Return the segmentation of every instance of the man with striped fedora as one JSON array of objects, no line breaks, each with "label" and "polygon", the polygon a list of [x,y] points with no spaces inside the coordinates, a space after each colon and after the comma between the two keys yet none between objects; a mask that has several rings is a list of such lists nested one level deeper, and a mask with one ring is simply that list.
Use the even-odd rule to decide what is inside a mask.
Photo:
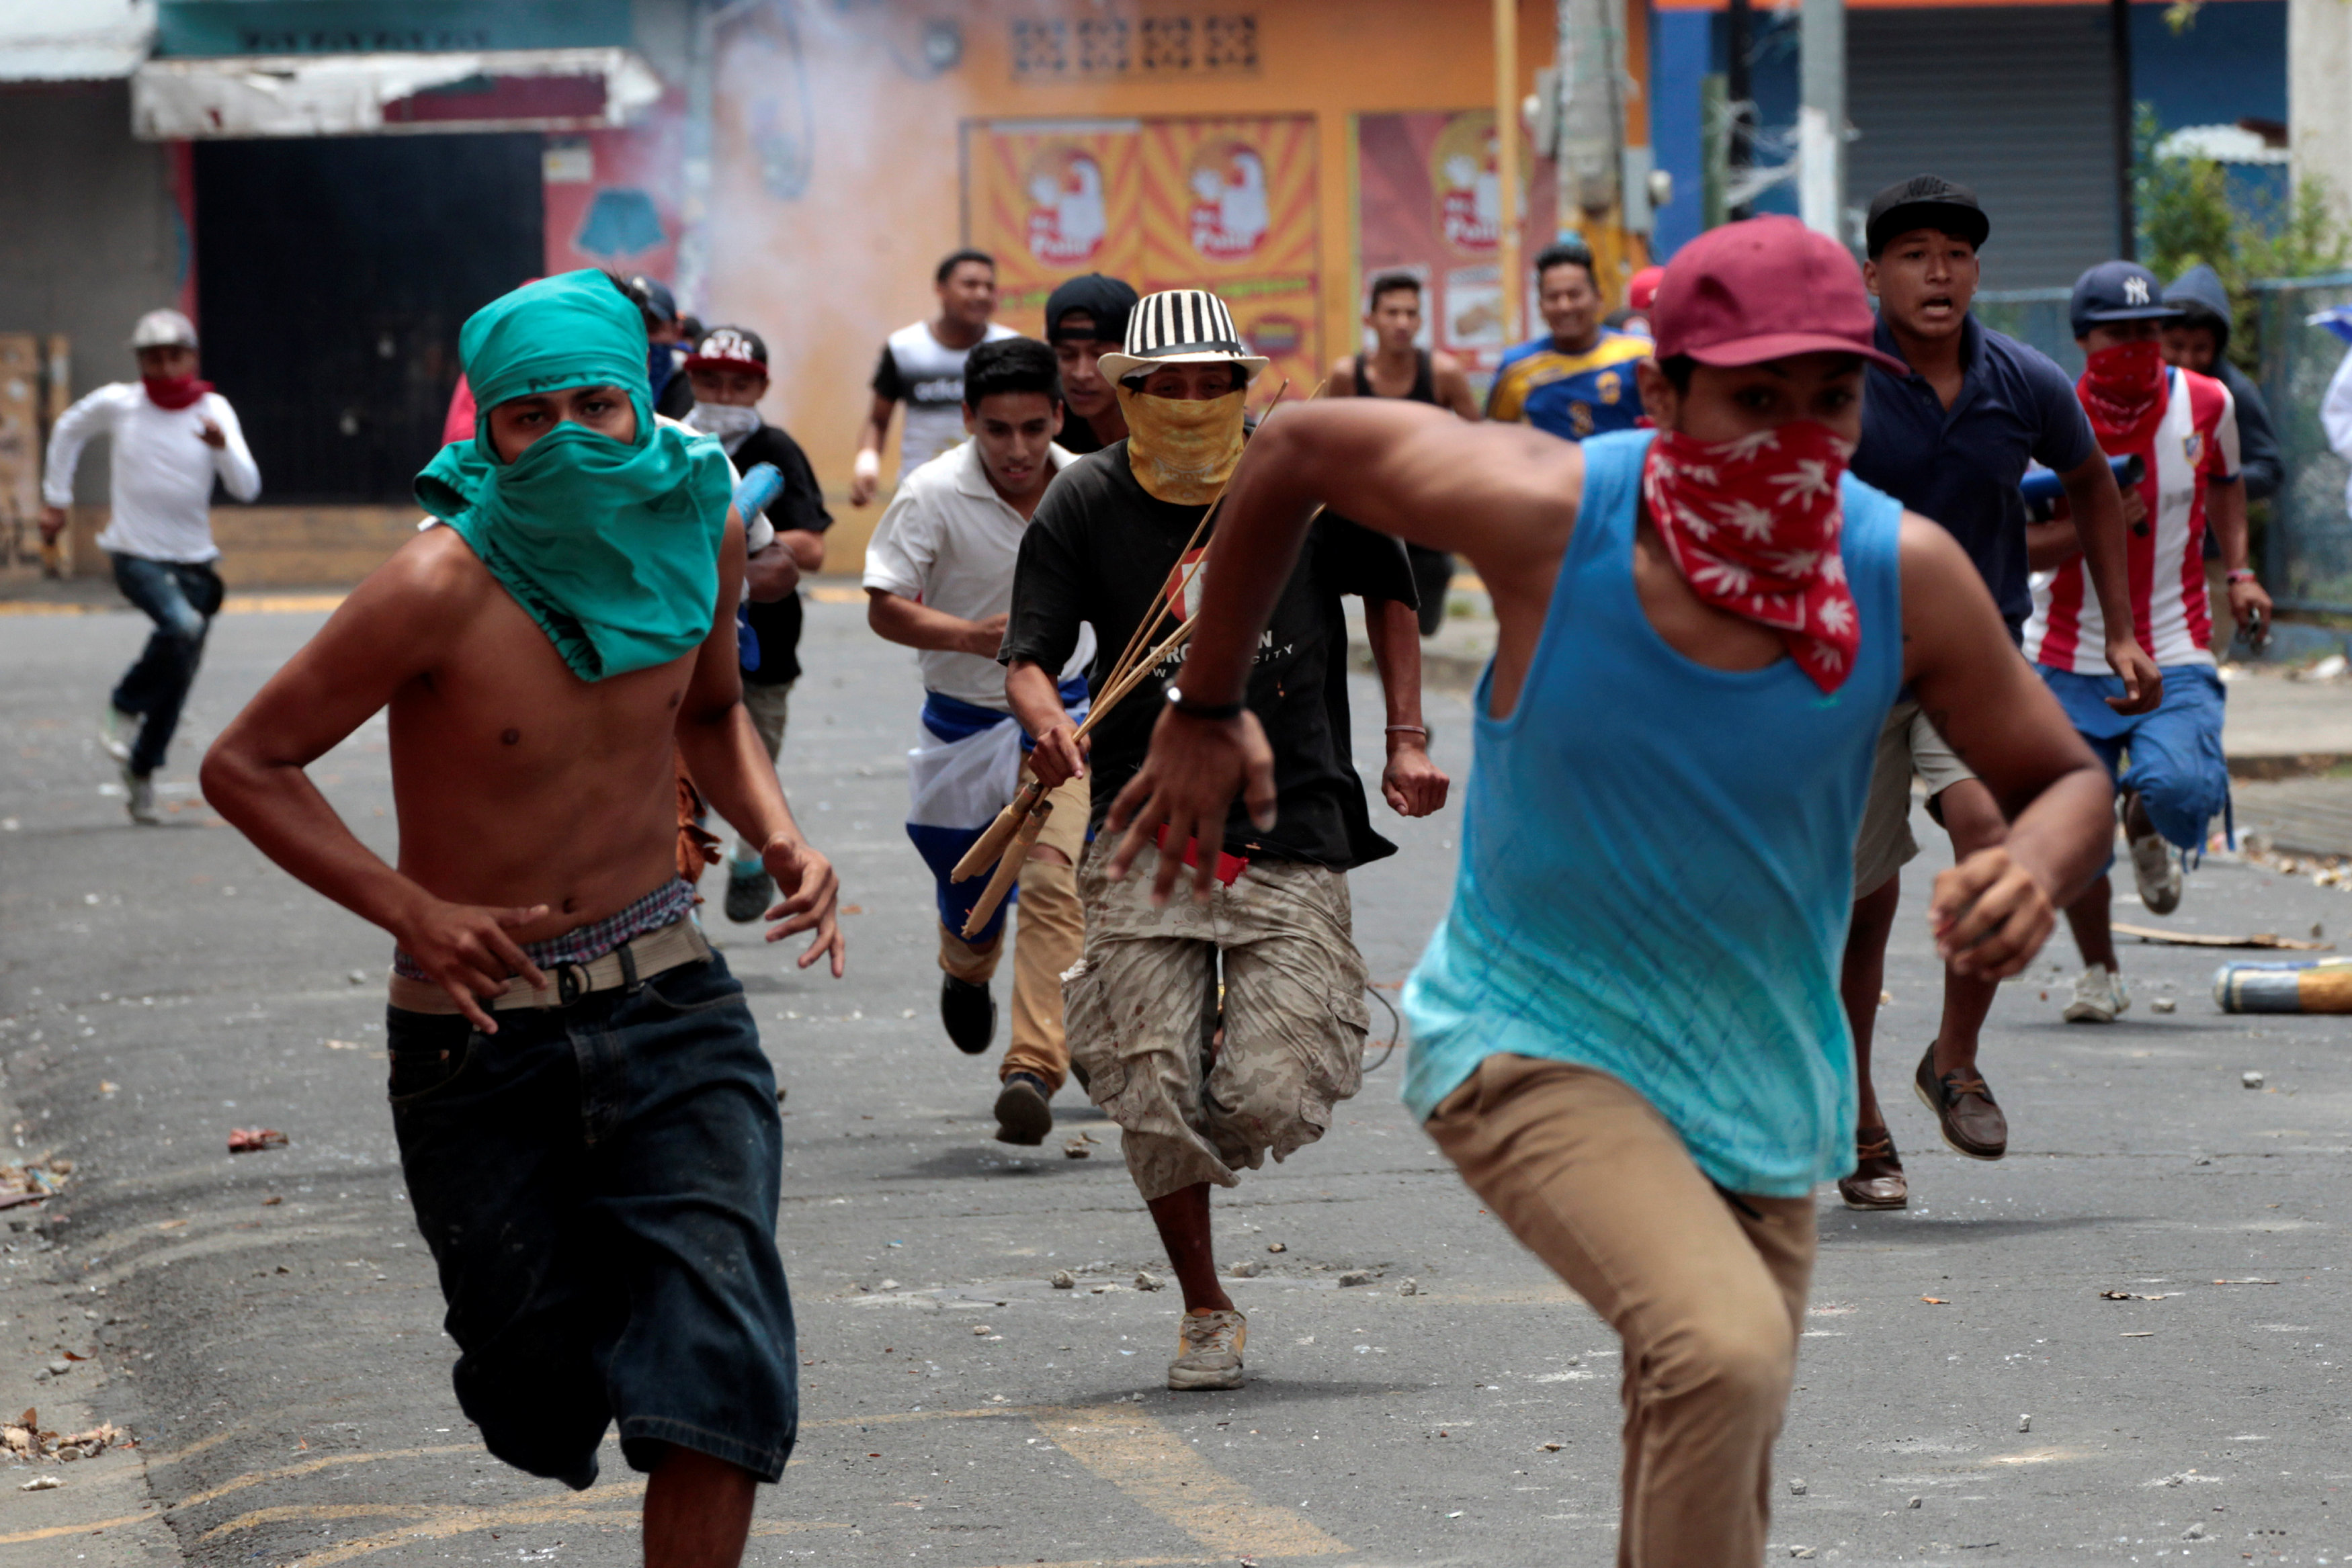
[{"label": "man with striped fedora", "polygon": [[[1137,874],[1114,883],[1090,855],[1077,875],[1086,924],[1083,959],[1064,977],[1068,1048],[1095,1101],[1122,1127],[1124,1156],[1165,1243],[1186,1304],[1170,1388],[1240,1387],[1246,1322],[1215,1272],[1208,1190],[1318,1140],[1360,1082],[1367,972],[1352,941],[1347,872],[1394,852],[1374,831],[1351,756],[1342,594],[1361,596],[1387,697],[1386,798],[1403,815],[1423,815],[1444,805],[1448,781],[1428,758],[1421,719],[1413,578],[1398,541],[1328,517],[1307,539],[1262,643],[1242,702],[1276,739],[1281,820],[1263,830],[1237,809],[1214,843],[1186,840],[1146,851]],[[1181,647],[1162,660],[1080,740],[1055,682],[1090,622],[1098,649],[1087,678],[1098,704],[1124,647],[1155,648],[1196,610],[1208,532],[1199,526],[1242,454],[1246,389],[1267,364],[1244,343],[1223,303],[1203,290],[1150,294],[1130,313],[1122,352],[1101,355],[1129,434],[1057,474],[1023,538],[1002,658],[1010,706],[1035,742],[1032,767],[1048,789],[1091,773],[1096,800],[1107,803],[1141,763],[1161,709],[1192,710],[1179,684]],[[1214,863],[1214,887],[1205,903],[1155,904],[1145,868],[1160,853]]]}]

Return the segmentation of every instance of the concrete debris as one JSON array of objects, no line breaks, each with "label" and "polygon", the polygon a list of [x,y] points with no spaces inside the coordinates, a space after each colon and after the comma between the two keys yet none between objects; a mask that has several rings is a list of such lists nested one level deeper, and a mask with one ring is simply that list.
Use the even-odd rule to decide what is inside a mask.
[{"label": "concrete debris", "polygon": [[1417,1279],[1409,1278],[1399,1286],[1397,1293],[1401,1296],[1417,1296],[1419,1287]]},{"label": "concrete debris", "polygon": [[2016,1430],[2021,1433],[2030,1433],[2032,1429],[2032,1416],[2028,1414],[2021,1414],[2018,1419]]},{"label": "concrete debris", "polygon": [[2151,1001],[2151,1011],[2158,1014],[2171,1014],[2177,1011],[2178,1004],[2174,998],[2161,998]]},{"label": "concrete debris", "polygon": [[2198,1541],[2205,1539],[2207,1535],[2206,1527],[2201,1523],[2191,1523],[2182,1533],[2180,1539],[2187,1541]]},{"label": "concrete debris", "polygon": [[1339,1276],[1339,1283],[1342,1287],[1363,1286],[1373,1283],[1373,1275],[1370,1270],[1347,1270]]},{"label": "concrete debris", "polygon": [[1540,1445],[1542,1451],[1549,1453],[1560,1451],[1565,1446],[1559,1442],[1547,1442]]},{"label": "concrete debris", "polygon": [[1267,1249],[1268,1253],[1280,1254],[1286,1251],[1286,1244],[1278,1241],[1268,1244]]},{"label": "concrete debris", "polygon": [[1066,1142],[1063,1151],[1066,1158],[1076,1160],[1090,1158],[1091,1149],[1085,1139],[1074,1136]]},{"label": "concrete debris", "polygon": [[2248,1071],[2242,1073],[2241,1082],[2242,1087],[2251,1090],[2259,1090],[2264,1086],[2265,1079],[2263,1074],[2257,1071]]},{"label": "concrete debris", "polygon": [[1068,1270],[1055,1270],[1049,1278],[1048,1282],[1051,1288],[1057,1290],[1074,1290],[1076,1283],[1075,1278]]},{"label": "concrete debris", "polygon": [[884,1279],[877,1289],[886,1291],[900,1289],[900,1282],[893,1279]]},{"label": "concrete debris", "polygon": [[992,1333],[992,1328],[987,1324],[977,1324],[972,1326],[971,1333],[975,1336],[987,1336]]},{"label": "concrete debris", "polygon": [[1914,1496],[1908,1499],[1906,1507],[1910,1510],[1917,1510],[1923,1507],[1923,1499],[1917,1496]]},{"label": "concrete debris", "polygon": [[62,1488],[66,1483],[58,1477],[45,1474],[32,1479],[23,1483],[18,1489],[22,1491],[37,1491]]},{"label": "concrete debris", "polygon": [[1134,1280],[1135,1288],[1139,1291],[1148,1292],[1160,1291],[1164,1288],[1164,1283],[1148,1271],[1139,1271]]},{"label": "concrete debris", "polygon": [[1242,1260],[1229,1265],[1227,1272],[1231,1278],[1255,1278],[1261,1273],[1261,1265],[1254,1260]]},{"label": "concrete debris", "polygon": [[1816,1557],[1816,1550],[1810,1546],[1791,1546],[1789,1550],[1789,1556],[1795,1559],[1812,1559]]},{"label": "concrete debris", "polygon": [[1808,1483],[1801,1479],[1789,1478],[1786,1484],[1789,1493],[1792,1496],[1805,1496],[1808,1491]]},{"label": "concrete debris", "polygon": [[232,1130],[228,1137],[228,1152],[232,1155],[247,1152],[256,1152],[289,1146],[287,1135],[278,1130],[267,1128],[242,1128]]}]

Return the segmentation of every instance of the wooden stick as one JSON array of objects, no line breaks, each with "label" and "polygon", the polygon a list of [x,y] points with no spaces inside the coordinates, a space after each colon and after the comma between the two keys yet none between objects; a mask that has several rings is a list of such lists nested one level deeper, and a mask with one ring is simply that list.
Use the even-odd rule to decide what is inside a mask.
[{"label": "wooden stick", "polygon": [[1026,816],[1045,792],[1040,781],[1033,777],[1026,779],[1016,795],[953,868],[950,879],[951,883],[965,882],[995,863]]},{"label": "wooden stick", "polygon": [[1048,799],[1040,800],[1021,823],[998,864],[995,872],[965,922],[961,934],[968,941],[985,926],[1008,894],[1030,851],[1053,812],[1054,803]]}]

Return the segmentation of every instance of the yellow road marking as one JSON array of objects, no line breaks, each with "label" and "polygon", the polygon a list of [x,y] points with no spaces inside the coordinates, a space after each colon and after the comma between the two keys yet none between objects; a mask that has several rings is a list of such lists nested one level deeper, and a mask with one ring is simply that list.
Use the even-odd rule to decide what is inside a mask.
[{"label": "yellow road marking", "polygon": [[478,1444],[426,1447],[370,1453],[335,1455],[238,1477],[217,1486],[191,1495],[170,1506],[175,1511],[194,1507],[268,1481],[291,1479],[344,1466],[399,1458],[486,1452]]},{"label": "yellow road marking", "polygon": [[[330,612],[340,607],[346,596],[342,591],[318,593],[233,593],[226,596],[220,613]],[[22,600],[0,601],[0,616],[66,616],[132,612],[133,606],[121,601],[75,602]]]},{"label": "yellow road marking", "polygon": [[1249,1490],[1213,1469],[1182,1437],[1129,1404],[1037,1409],[1031,1414],[1040,1431],[1070,1456],[1145,1507],[1216,1552],[1230,1555],[1291,1557],[1322,1555],[1352,1550],[1291,1509],[1259,1503]]},{"label": "yellow road marking", "polygon": [[161,1515],[151,1511],[80,1523],[52,1526],[0,1535],[0,1546],[30,1542],[68,1535],[91,1532],[134,1523],[159,1520]]},{"label": "yellow road marking", "polygon": [[311,594],[272,593],[229,594],[225,597],[222,613],[252,613],[332,612],[340,607],[346,597],[345,592],[310,593]]}]

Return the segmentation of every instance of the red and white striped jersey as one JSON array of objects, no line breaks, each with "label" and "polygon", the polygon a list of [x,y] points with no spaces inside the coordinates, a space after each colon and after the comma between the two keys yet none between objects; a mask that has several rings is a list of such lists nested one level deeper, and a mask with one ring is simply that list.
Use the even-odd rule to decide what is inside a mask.
[{"label": "red and white striped jersey", "polygon": [[[2159,667],[2213,664],[2203,559],[2208,481],[2235,479],[2239,465],[2239,438],[2232,395],[2217,379],[2168,367],[2166,412],[2139,444],[2105,447],[2110,457],[2139,454],[2147,470],[2138,489],[2149,510],[2146,523],[2126,529],[2128,579],[2137,640]],[[2023,635],[2024,653],[2033,662],[2086,675],[2109,675],[2102,611],[2079,555],[2057,570],[2032,577],[2033,608]]]}]

